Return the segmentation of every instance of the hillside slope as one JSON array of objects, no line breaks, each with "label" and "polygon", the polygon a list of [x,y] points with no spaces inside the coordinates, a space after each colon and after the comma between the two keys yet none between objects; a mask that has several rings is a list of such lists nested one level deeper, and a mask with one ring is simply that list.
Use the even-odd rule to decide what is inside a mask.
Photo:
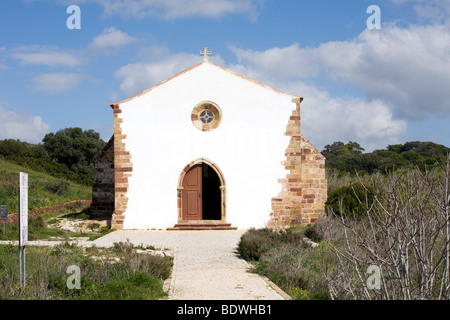
[{"label": "hillside slope", "polygon": [[8,205],[8,212],[12,214],[18,212],[18,201],[19,173],[22,172],[28,173],[29,177],[29,187],[28,196],[29,210],[35,210],[69,202],[75,200],[90,200],[92,192],[91,187],[77,184],[64,179],[56,178],[42,172],[31,170],[27,168],[0,158],[0,205]]}]

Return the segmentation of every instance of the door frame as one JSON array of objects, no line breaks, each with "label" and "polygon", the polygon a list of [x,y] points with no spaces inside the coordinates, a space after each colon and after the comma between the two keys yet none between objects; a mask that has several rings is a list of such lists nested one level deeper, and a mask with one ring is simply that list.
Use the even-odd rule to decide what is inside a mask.
[{"label": "door frame", "polygon": [[[183,181],[186,174],[190,169],[196,165],[205,164],[211,167],[215,171],[218,176],[220,181],[221,203],[221,220],[213,220],[222,223],[226,223],[226,183],[223,174],[220,169],[215,163],[208,159],[204,158],[199,158],[186,165],[181,173],[179,177],[177,189],[177,203],[178,219],[178,223],[183,223],[187,221],[183,220],[183,198]],[[197,222],[201,223],[205,220],[199,220]],[[189,221],[191,223],[193,221]]]}]

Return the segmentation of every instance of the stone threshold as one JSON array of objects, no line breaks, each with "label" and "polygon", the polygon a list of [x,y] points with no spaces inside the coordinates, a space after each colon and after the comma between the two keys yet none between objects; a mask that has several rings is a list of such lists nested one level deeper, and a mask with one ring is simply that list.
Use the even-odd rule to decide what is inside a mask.
[{"label": "stone threshold", "polygon": [[187,230],[237,230],[237,227],[233,227],[230,223],[226,223],[219,221],[209,221],[201,220],[199,221],[190,221],[177,223],[174,227],[168,228],[167,229],[168,231]]}]

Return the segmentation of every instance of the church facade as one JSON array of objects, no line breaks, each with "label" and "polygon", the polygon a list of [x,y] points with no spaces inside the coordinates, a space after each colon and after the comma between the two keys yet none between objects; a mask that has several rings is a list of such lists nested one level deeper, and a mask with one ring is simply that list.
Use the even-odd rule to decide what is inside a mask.
[{"label": "church facade", "polygon": [[327,186],[325,175],[325,158],[300,132],[300,105],[303,98],[276,90],[212,63],[206,60],[131,98],[111,105],[114,116],[114,134],[96,163],[96,183],[93,189],[93,199],[91,210],[94,215],[111,216],[111,227],[118,229],[226,229],[260,227],[285,228],[293,225],[314,223],[323,212]]}]

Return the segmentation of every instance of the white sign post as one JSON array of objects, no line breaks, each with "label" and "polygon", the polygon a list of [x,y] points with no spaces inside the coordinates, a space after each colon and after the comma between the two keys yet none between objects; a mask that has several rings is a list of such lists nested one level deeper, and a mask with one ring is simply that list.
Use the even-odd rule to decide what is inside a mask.
[{"label": "white sign post", "polygon": [[25,282],[26,274],[25,272],[26,268],[25,247],[27,243],[28,239],[28,174],[20,172],[19,197],[19,254],[20,276],[20,283],[21,287],[25,287]]}]

